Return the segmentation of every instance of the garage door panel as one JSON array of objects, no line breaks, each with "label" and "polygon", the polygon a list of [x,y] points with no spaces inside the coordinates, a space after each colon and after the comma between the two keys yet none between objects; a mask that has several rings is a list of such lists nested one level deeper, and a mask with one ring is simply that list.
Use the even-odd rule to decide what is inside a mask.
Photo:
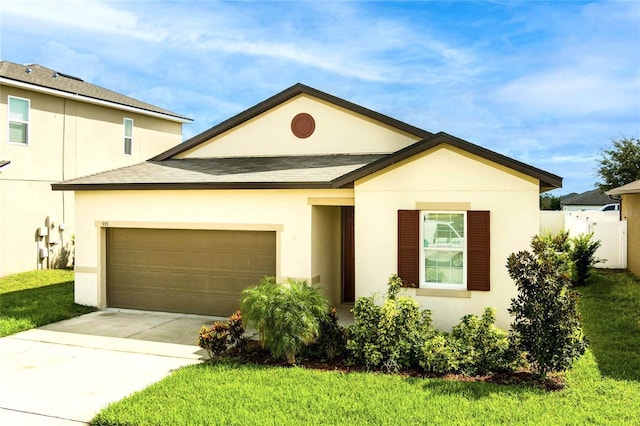
[{"label": "garage door panel", "polygon": [[227,316],[239,307],[241,290],[258,282],[266,275],[275,276],[276,252],[275,232],[265,231],[224,231],[145,229],[126,229],[110,228],[107,233],[107,304],[116,307]]}]

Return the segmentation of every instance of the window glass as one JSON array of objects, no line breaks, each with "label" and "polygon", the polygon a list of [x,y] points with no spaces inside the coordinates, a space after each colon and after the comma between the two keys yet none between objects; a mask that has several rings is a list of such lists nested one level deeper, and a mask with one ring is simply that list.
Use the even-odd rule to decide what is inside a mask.
[{"label": "window glass", "polygon": [[28,144],[28,134],[29,112],[29,101],[30,100],[12,97],[8,97],[9,109],[9,142],[15,143]]},{"label": "window glass", "polygon": [[133,123],[133,119],[124,118],[124,153],[127,155],[131,155],[132,151],[132,145]]},{"label": "window glass", "polygon": [[27,144],[27,125],[23,123],[15,123],[11,122],[9,125],[9,141],[13,143],[20,143]]},{"label": "window glass", "polygon": [[464,285],[465,281],[465,252],[466,248],[465,239],[465,212],[423,212],[423,226],[422,230],[424,254],[424,283],[433,284]]}]

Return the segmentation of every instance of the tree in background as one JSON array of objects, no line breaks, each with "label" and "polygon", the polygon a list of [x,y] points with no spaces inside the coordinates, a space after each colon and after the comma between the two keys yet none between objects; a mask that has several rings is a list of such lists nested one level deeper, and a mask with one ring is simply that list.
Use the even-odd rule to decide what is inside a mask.
[{"label": "tree in background", "polygon": [[550,194],[540,194],[540,210],[561,210],[561,198]]},{"label": "tree in background", "polygon": [[604,192],[640,179],[640,138],[633,138],[623,137],[618,140],[612,140],[613,147],[610,149],[602,149],[602,158],[598,160],[597,176],[600,178],[596,185],[600,190]]}]

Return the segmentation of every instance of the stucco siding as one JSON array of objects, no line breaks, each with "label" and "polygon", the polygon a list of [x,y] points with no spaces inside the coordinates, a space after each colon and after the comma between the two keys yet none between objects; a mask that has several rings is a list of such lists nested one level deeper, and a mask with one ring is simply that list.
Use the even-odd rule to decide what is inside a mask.
[{"label": "stucco siding", "polygon": [[[94,306],[105,307],[104,244],[104,227],[128,227],[190,229],[223,229],[272,230],[277,231],[276,240],[278,251],[276,270],[279,278],[289,277],[312,281],[315,272],[321,275],[317,278],[323,283],[332,277],[323,277],[324,271],[330,271],[333,266],[320,264],[312,269],[312,206],[308,204],[308,197],[353,197],[353,190],[328,190],[308,191],[296,190],[230,191],[205,190],[201,191],[131,191],[77,192],[76,197],[76,238],[77,246],[76,271],[83,271],[82,278],[76,282],[76,299]],[[334,223],[333,213],[326,211],[326,217],[318,223]]]},{"label": "stucco siding", "polygon": [[[254,156],[327,154],[344,153],[352,154],[361,153],[388,153],[396,151],[419,140],[414,136],[406,134],[354,113],[305,95],[300,95],[292,99],[196,147],[176,156],[176,158],[193,158],[245,156],[249,153]],[[303,139],[298,138],[291,132],[291,121],[295,115],[302,112],[310,113],[315,119],[315,131],[310,137]]]},{"label": "stucco siding", "polygon": [[[58,222],[66,225],[64,232],[68,241],[74,231],[73,192],[53,192],[50,184],[84,175],[141,162],[181,142],[181,124],[151,117],[8,86],[2,86],[0,101],[0,159],[12,161],[0,174],[0,185],[2,197],[2,209],[0,213],[0,221],[3,231],[0,237],[0,276],[12,273],[46,267],[46,262],[38,262],[36,251],[38,244],[34,237],[37,228],[45,226],[46,216],[55,216]],[[7,103],[8,95],[30,100],[29,137],[27,146],[8,142],[8,118]],[[124,155],[124,117],[132,118],[134,122],[133,146],[132,155]],[[60,245],[52,246],[54,256],[58,252]]]},{"label": "stucco siding", "polygon": [[497,324],[507,329],[511,321],[507,311],[510,299],[516,295],[516,289],[505,268],[506,260],[510,253],[528,248],[530,238],[539,231],[538,182],[534,179],[466,153],[445,146],[400,163],[355,183],[356,289],[356,296],[367,296],[376,292],[384,294],[388,277],[397,272],[397,210],[402,209],[420,209],[420,203],[459,203],[468,205],[470,210],[490,210],[491,241],[490,274],[491,291],[459,291],[460,297],[450,297],[421,296],[413,289],[406,290],[408,294],[415,296],[421,305],[432,310],[435,327],[448,331],[462,316],[471,313],[480,315],[485,307],[490,306],[497,308]]},{"label": "stucco siding", "polygon": [[[46,258],[40,264],[38,248],[51,249],[49,262],[54,262],[60,247],[68,247],[73,231],[72,226],[67,226],[61,233],[59,225],[73,219],[73,193],[51,192],[50,182],[29,181],[25,180],[15,181],[0,180],[0,230],[0,258],[0,276],[15,272],[38,269],[42,264],[47,265]],[[45,227],[47,217],[55,218],[55,226],[49,230],[50,236],[50,241],[57,244],[48,246],[44,237],[38,238],[38,228]]]},{"label": "stucco siding", "polygon": [[318,286],[322,292],[330,301],[335,306],[341,303],[341,278],[340,274],[341,234],[341,212],[340,207],[328,206],[312,206],[312,234],[311,238],[312,244],[311,257],[312,277],[316,279]]},{"label": "stucco siding", "polygon": [[622,217],[627,219],[627,268],[638,277],[640,277],[640,194],[627,194],[622,196]]},{"label": "stucco siding", "polygon": [[[77,167],[73,176],[66,176],[67,179],[110,169],[138,163],[144,161],[161,152],[181,142],[181,124],[132,113],[86,104],[78,111],[77,122]],[[133,120],[133,138],[131,155],[124,155],[124,118],[129,118]]]}]

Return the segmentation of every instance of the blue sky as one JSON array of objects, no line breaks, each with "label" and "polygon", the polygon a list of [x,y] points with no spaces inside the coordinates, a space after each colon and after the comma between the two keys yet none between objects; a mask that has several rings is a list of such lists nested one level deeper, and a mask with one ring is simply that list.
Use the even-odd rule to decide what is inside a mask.
[{"label": "blue sky", "polygon": [[564,187],[552,193],[557,195],[594,189],[596,160],[613,138],[640,137],[640,1],[599,2],[563,1],[479,2],[365,2],[361,1],[319,2],[117,1],[13,0],[0,5],[1,59],[19,63],[37,63],[193,118],[195,123],[184,126],[184,140],[250,107],[299,81],[308,85],[433,132],[443,131],[564,177]]}]

